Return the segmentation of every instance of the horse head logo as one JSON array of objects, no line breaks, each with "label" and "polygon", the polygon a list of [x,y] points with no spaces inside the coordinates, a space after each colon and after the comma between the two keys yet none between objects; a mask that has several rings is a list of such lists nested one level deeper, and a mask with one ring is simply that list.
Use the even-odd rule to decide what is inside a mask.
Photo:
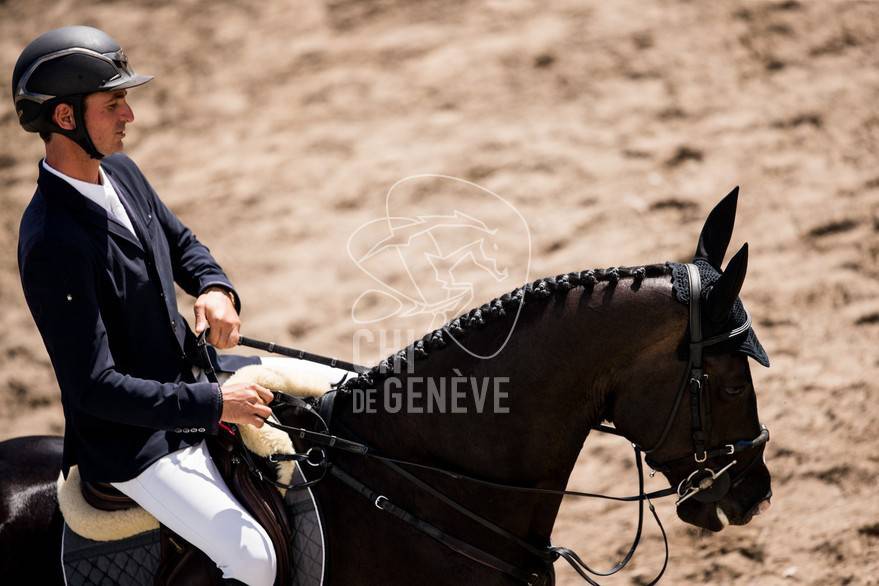
[{"label": "horse head logo", "polygon": [[[456,209],[452,214],[419,216],[413,218],[397,217],[374,220],[388,225],[389,233],[377,242],[363,254],[353,258],[355,263],[383,288],[382,293],[395,297],[399,304],[392,314],[407,317],[422,314],[431,315],[430,328],[437,328],[474,304],[474,281],[467,276],[477,269],[498,283],[506,280],[510,274],[507,269],[498,267],[496,237],[498,230],[489,228],[485,222]],[[390,283],[372,273],[367,267],[375,262],[396,264],[408,278]],[[415,279],[414,274],[423,273],[426,266],[431,269],[432,279]],[[377,321],[391,316],[385,315],[378,318],[357,319],[366,323]],[[357,303],[376,290],[370,290],[361,295],[355,305],[357,312]]]},{"label": "horse head logo", "polygon": [[[527,278],[527,268],[530,263],[530,236],[513,240],[528,243],[529,263],[510,263],[501,253],[510,238],[510,218],[520,219],[527,234],[527,224],[514,208],[494,194],[463,180],[440,176],[426,176],[432,178],[453,179],[483,198],[480,213],[451,206],[449,213],[392,214],[389,195],[386,216],[368,221],[353,232],[347,243],[348,255],[359,269],[369,276],[374,286],[359,295],[352,306],[352,318],[358,324],[373,324],[394,318],[396,324],[407,318],[416,318],[418,326],[412,330],[437,329],[475,305],[499,284],[511,286]],[[432,197],[433,210],[442,196]],[[524,274],[511,274],[511,265],[521,273],[524,266]],[[490,222],[499,217],[504,218],[496,225]]]}]

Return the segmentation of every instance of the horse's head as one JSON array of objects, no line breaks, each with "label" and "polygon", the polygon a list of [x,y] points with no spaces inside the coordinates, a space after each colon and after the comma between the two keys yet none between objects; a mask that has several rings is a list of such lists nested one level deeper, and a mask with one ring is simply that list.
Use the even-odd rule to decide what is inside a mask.
[{"label": "horse's head", "polygon": [[[688,309],[676,312],[679,329],[632,365],[630,383],[618,390],[612,413],[616,426],[647,452],[647,463],[663,474],[679,494],[678,516],[688,523],[718,532],[728,523],[742,525],[767,506],[771,494],[769,473],[762,456],[768,433],[760,424],[748,356],[768,367],[768,358],[750,326],[750,318],[738,296],[746,275],[748,252],[747,244],[734,256],[724,270],[720,270],[733,228],[738,190],[733,191],[713,210],[704,226],[693,262],[699,275],[688,275],[687,265],[673,265],[675,298]],[[698,304],[694,306],[688,296],[699,291]]]}]

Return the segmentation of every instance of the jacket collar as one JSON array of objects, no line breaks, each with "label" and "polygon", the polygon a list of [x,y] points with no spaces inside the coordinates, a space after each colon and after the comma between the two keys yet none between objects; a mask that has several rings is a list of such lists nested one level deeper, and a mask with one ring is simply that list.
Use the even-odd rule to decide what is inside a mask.
[{"label": "jacket collar", "polygon": [[[103,230],[136,246],[139,250],[144,251],[144,246],[131,233],[126,227],[107,214],[104,209],[84,196],[71,185],[59,177],[43,168],[42,164],[38,163],[39,170],[38,183],[38,189],[48,202],[55,205],[62,205],[83,219]],[[120,193],[120,198],[130,218],[138,231],[138,236],[144,243],[144,233],[139,215]],[[113,182],[118,191],[119,181]]]}]

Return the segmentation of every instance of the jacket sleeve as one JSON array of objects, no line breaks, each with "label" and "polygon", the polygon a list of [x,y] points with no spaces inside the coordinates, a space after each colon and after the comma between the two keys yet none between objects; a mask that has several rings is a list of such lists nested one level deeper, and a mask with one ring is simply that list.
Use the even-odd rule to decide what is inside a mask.
[{"label": "jacket sleeve", "polygon": [[169,243],[174,279],[187,293],[195,297],[210,287],[218,286],[233,292],[235,310],[240,313],[241,308],[240,297],[228,278],[205,245],[200,242],[191,230],[182,223],[176,216],[158,197],[150,186],[155,213]]},{"label": "jacket sleeve", "polygon": [[150,428],[170,430],[183,427],[202,427],[215,434],[221,416],[222,400],[218,386],[211,383],[163,383],[122,374],[115,367],[98,302],[96,264],[94,256],[60,243],[51,244],[44,241],[33,245],[20,259],[20,270],[25,297],[46,346],[67,408],[109,421]]}]

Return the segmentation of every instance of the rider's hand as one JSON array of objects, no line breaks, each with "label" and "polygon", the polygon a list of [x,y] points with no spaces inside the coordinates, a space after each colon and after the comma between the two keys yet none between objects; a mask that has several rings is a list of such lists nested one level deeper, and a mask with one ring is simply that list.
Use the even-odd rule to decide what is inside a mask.
[{"label": "rider's hand", "polygon": [[240,319],[233,303],[233,293],[221,287],[208,287],[197,299],[194,306],[196,335],[200,335],[207,327],[211,328],[206,341],[219,349],[226,349],[234,347],[238,344],[239,338]]},{"label": "rider's hand", "polygon": [[223,411],[220,419],[226,422],[240,424],[250,424],[258,428],[264,425],[263,418],[269,417],[272,413],[271,409],[266,405],[274,399],[271,391],[259,385],[251,383],[231,383],[222,386],[221,390],[223,394]]}]

